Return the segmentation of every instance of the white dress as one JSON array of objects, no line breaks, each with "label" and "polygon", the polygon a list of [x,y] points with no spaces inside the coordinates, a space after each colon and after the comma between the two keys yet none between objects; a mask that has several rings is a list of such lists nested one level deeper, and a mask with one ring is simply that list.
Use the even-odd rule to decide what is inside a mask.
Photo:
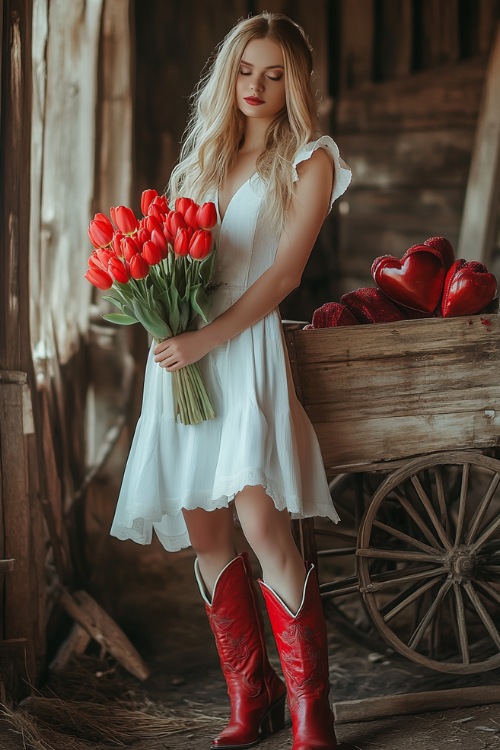
[{"label": "white dress", "polygon": [[[279,510],[287,508],[293,517],[326,516],[336,522],[339,518],[332,504],[319,446],[314,430],[295,393],[279,313],[277,308],[252,326],[206,355],[198,363],[216,413],[216,418],[196,425],[185,425],[174,421],[171,375],[156,363],[150,350],[146,369],[142,409],[127,462],[111,532],[113,536],[143,544],[150,543],[153,529],[166,550],[176,551],[191,544],[181,509],[203,508],[209,510],[227,506],[246,485],[262,485]],[[266,191],[262,180],[255,174],[233,195],[220,226],[215,279],[219,285],[213,295],[211,317],[215,318],[237,300],[244,292],[274,261],[279,237],[257,221]],[[310,157],[319,146],[328,150],[335,163],[335,179],[331,203],[346,190],[351,178],[350,170],[340,157],[337,146],[329,136],[323,136],[298,152],[293,166]]]}]

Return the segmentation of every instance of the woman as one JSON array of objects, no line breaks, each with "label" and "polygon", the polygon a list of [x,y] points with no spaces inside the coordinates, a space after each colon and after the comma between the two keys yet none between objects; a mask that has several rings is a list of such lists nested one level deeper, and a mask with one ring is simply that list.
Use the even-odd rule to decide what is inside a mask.
[{"label": "woman", "polygon": [[[350,173],[329,136],[319,137],[312,85],[312,54],[302,29],[284,15],[265,13],[239,22],[221,44],[212,66],[195,93],[193,111],[180,157],[169,184],[170,199],[182,195],[217,203],[220,225],[211,322],[157,345],[147,364],[142,414],[135,433],[111,534],[149,544],[153,528],[168,551],[192,545],[196,553],[195,572],[217,645],[231,703],[230,723],[212,743],[212,748],[240,748],[257,744],[262,733],[283,727],[285,687],[268,663],[261,620],[247,556],[236,554],[233,511],[263,570],[261,586],[282,663],[294,735],[293,750],[337,748],[329,699],[326,631],[314,566],[305,566],[292,537],[289,514],[300,517],[322,515],[339,520],[331,502],[316,435],[294,393],[277,306],[298,284],[323,221],[333,202],[349,185]],[[216,412],[216,419],[192,426],[175,423],[169,372],[198,361]]]}]

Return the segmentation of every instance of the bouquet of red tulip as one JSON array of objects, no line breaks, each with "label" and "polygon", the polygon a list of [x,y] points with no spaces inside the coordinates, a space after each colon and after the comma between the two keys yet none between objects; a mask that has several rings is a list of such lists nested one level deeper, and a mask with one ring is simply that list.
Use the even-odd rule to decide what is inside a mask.
[{"label": "bouquet of red tulip", "polygon": [[[190,198],[177,198],[174,210],[170,209],[166,198],[150,188],[142,193],[141,206],[143,217],[138,219],[130,207],[120,206],[110,209],[111,219],[99,212],[90,223],[88,233],[94,249],[88,260],[89,267],[84,276],[97,288],[111,291],[103,298],[118,308],[120,312],[104,315],[105,320],[122,325],[130,325],[138,322],[159,342],[190,329],[197,314],[207,323],[209,285],[213,274],[215,255],[211,230],[217,222],[216,207],[210,202],[199,206]],[[214,411],[196,362],[173,372],[174,414],[183,424],[195,424],[214,417]]]}]

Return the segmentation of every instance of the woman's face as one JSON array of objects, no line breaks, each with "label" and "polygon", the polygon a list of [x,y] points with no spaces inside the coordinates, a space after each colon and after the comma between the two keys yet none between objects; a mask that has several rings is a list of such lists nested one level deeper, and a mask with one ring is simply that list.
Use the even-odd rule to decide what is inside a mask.
[{"label": "woman's face", "polygon": [[248,117],[255,118],[265,118],[271,120],[286,106],[284,60],[282,50],[277,43],[267,38],[251,40],[246,46],[242,56],[236,86],[236,97],[237,105],[241,112]]}]

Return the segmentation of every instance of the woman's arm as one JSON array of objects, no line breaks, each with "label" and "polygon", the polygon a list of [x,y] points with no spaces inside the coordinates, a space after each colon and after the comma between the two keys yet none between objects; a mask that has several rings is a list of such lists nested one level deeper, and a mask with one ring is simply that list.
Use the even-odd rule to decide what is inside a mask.
[{"label": "woman's arm", "polygon": [[278,306],[287,295],[300,284],[301,277],[317,237],[328,211],[333,182],[333,165],[330,155],[320,148],[307,160],[298,165],[300,178],[296,184],[273,265],[258,278],[233,305],[212,322],[198,331],[186,332],[159,344],[155,349],[155,360],[168,371],[174,371],[198,360],[212,349],[237,335],[264,317]]}]

